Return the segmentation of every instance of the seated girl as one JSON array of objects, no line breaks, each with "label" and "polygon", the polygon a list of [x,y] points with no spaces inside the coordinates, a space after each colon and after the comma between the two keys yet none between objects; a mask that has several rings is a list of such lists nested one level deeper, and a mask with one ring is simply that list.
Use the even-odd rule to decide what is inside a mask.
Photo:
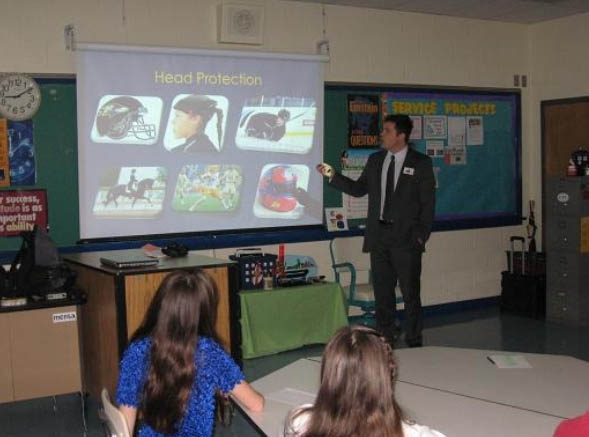
[{"label": "seated girl", "polygon": [[386,338],[373,329],[364,326],[354,325],[339,330],[326,346],[322,359],[320,387],[314,405],[305,405],[296,409],[287,416],[284,433],[288,437],[354,437],[361,436],[382,437],[444,437],[443,434],[405,419],[401,409],[395,399],[394,385],[397,368],[392,349]]},{"label": "seated girl", "polygon": [[218,294],[215,282],[203,271],[198,269],[193,272],[177,271],[170,273],[161,283],[148,309],[141,325],[134,334],[121,362],[116,399],[120,410],[126,419],[132,436],[139,411],[142,422],[136,434],[141,437],[170,435],[177,436],[213,436],[215,391],[232,395],[246,407],[254,411],[262,411],[265,399],[247,383],[241,370],[216,341],[214,335],[215,317],[217,312]]}]

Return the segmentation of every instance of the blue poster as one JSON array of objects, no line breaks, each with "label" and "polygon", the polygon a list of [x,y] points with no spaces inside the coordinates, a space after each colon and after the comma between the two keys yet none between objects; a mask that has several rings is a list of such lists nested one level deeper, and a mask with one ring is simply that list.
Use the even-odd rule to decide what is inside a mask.
[{"label": "blue poster", "polygon": [[11,185],[34,185],[36,182],[36,171],[35,152],[33,138],[33,124],[32,120],[28,120],[20,122],[9,121],[8,126],[9,161]]},{"label": "blue poster", "polygon": [[436,221],[506,216],[519,210],[519,167],[517,161],[519,154],[517,97],[513,95],[485,94],[437,93],[412,91],[384,92],[383,97],[385,114],[406,114],[410,116],[414,125],[410,140],[416,149],[432,158],[436,180]]},{"label": "blue poster", "polygon": [[350,94],[348,97],[348,136],[350,148],[371,148],[378,147],[380,142],[379,119],[380,115],[379,104],[379,95],[364,95]]}]

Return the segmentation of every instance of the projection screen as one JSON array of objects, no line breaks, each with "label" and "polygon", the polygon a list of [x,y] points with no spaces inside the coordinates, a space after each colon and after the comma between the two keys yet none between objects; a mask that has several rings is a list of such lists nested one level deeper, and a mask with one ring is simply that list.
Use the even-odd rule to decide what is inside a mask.
[{"label": "projection screen", "polygon": [[302,226],[322,223],[322,180],[313,168],[323,157],[323,71],[320,57],[253,52],[189,50],[82,44],[77,47],[77,86],[80,236],[82,240],[211,231]]}]

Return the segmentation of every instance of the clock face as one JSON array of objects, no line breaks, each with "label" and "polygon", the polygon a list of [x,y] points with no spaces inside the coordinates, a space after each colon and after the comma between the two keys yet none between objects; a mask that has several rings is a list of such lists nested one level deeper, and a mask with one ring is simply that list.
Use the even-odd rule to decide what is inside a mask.
[{"label": "clock face", "polygon": [[0,116],[13,120],[19,121],[29,119],[36,113],[40,106],[41,100],[41,94],[40,89],[35,80],[25,75],[17,74],[12,74],[0,78]]}]

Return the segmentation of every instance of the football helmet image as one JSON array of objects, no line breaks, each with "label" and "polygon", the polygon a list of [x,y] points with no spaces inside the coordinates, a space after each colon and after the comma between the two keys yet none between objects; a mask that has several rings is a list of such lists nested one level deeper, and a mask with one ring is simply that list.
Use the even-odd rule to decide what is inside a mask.
[{"label": "football helmet image", "polygon": [[273,211],[282,212],[288,212],[294,210],[297,205],[297,200],[295,196],[298,178],[297,172],[287,165],[280,165],[269,168],[264,174],[260,180],[259,185],[259,200],[263,206]]},{"label": "football helmet image", "polygon": [[96,119],[96,127],[99,135],[108,137],[114,140],[119,140],[129,136],[133,136],[140,140],[151,140],[156,138],[156,128],[155,124],[145,124],[143,117],[148,111],[146,107],[136,98],[128,96],[121,96],[112,99],[103,104],[98,111]]}]

